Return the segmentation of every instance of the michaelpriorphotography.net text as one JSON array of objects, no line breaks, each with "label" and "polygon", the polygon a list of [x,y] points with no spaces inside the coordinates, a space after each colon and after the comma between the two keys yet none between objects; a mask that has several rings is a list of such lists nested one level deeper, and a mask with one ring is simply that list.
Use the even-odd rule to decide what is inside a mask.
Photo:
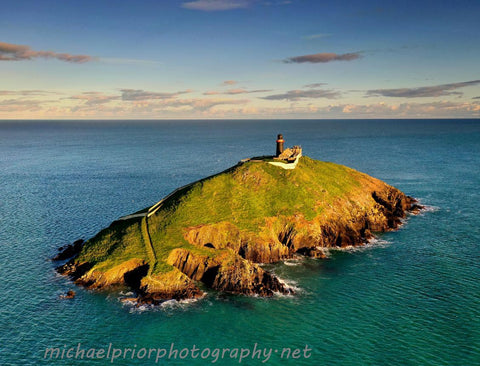
[{"label": "michaelpriorphotography.net text", "polygon": [[312,349],[307,345],[302,348],[283,347],[275,348],[263,348],[256,343],[249,347],[239,347],[224,348],[206,347],[200,348],[195,345],[181,348],[172,343],[167,347],[159,348],[150,348],[134,345],[131,347],[118,348],[110,342],[107,347],[89,347],[80,343],[73,347],[68,347],[64,345],[61,347],[45,347],[43,359],[51,361],[68,360],[103,360],[113,363],[118,361],[133,360],[141,360],[147,363],[162,363],[168,360],[192,360],[199,359],[213,364],[220,360],[229,360],[236,363],[248,363],[253,360],[263,363],[271,362],[271,358],[289,360],[309,359],[312,354]]},{"label": "michaelpriorphotography.net text", "polygon": [[480,365],[480,188],[480,0],[380,0],[1,0],[0,22],[0,366],[73,365],[240,365],[411,366]]}]

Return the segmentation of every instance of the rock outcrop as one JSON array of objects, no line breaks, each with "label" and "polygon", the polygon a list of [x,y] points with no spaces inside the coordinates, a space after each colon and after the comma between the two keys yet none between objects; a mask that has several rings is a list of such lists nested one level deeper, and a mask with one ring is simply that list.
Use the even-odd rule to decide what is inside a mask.
[{"label": "rock outcrop", "polygon": [[84,242],[84,240],[83,239],[79,239],[77,240],[71,244],[66,245],[59,248],[58,249],[59,253],[52,259],[55,261],[59,261],[68,259],[73,257],[77,255],[81,252]]},{"label": "rock outcrop", "polygon": [[76,294],[73,290],[69,290],[64,294],[60,295],[60,299],[74,299],[76,295]]}]

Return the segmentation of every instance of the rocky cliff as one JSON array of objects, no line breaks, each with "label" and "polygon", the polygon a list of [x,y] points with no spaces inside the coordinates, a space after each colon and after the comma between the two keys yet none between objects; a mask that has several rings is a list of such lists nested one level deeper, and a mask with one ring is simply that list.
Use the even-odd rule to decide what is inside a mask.
[{"label": "rocky cliff", "polygon": [[382,181],[341,165],[317,161],[303,156],[294,170],[285,170],[260,161],[239,164],[219,174],[191,184],[171,194],[152,210],[146,209],[123,220],[118,220],[86,242],[77,255],[57,270],[61,273],[68,275],[77,283],[90,288],[99,289],[117,285],[125,285],[135,290],[142,302],[156,303],[165,299],[181,299],[201,296],[206,288],[250,295],[271,296],[274,292],[287,293],[292,291],[272,274],[262,269],[258,264],[276,262],[300,255],[324,258],[325,250],[365,244],[374,233],[396,229],[407,212],[419,209],[414,199]]}]

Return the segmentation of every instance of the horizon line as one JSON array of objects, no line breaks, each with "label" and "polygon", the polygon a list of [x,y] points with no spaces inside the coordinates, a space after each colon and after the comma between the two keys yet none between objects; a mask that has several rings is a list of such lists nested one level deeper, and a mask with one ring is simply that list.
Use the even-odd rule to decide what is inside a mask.
[{"label": "horizon line", "polygon": [[340,121],[349,120],[408,120],[480,120],[480,116],[478,117],[403,117],[399,118],[385,117],[363,118],[174,118],[170,119],[162,118],[125,118],[115,119],[111,118],[67,119],[58,118],[48,119],[25,119],[21,118],[9,119],[0,119],[0,123],[5,122],[16,122],[20,121],[31,122],[39,121],[60,122],[76,121],[80,122],[99,121],[111,122],[122,121],[150,121],[154,122],[171,121],[252,121],[257,120],[259,121],[264,120],[268,121],[283,120],[310,121],[319,121],[336,120]]}]

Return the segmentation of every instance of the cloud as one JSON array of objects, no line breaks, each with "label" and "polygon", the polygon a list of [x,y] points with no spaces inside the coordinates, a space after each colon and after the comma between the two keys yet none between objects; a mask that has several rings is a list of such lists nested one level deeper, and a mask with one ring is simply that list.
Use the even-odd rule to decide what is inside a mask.
[{"label": "cloud", "polygon": [[118,96],[106,95],[100,92],[85,92],[83,93],[78,95],[74,95],[66,99],[79,100],[84,100],[86,105],[98,105],[107,103],[115,100],[119,100],[121,98]]},{"label": "cloud", "polygon": [[311,83],[313,84],[308,84],[303,87],[308,88],[315,88],[320,87],[324,85],[326,85],[326,83]]},{"label": "cloud", "polygon": [[423,103],[414,103],[388,104],[383,102],[379,103],[363,105],[348,104],[334,105],[329,106],[323,109],[325,112],[340,113],[344,115],[350,115],[357,118],[363,116],[373,116],[377,118],[389,118],[410,117],[408,118],[423,117],[429,118],[436,117],[471,117],[480,115],[480,104],[476,103],[457,103],[442,101],[443,102]]},{"label": "cloud", "polygon": [[341,96],[339,92],[332,90],[322,90],[314,89],[312,90],[294,90],[288,91],[283,94],[277,94],[264,97],[260,99],[273,100],[283,100],[298,101],[304,99],[318,98],[335,99]]},{"label": "cloud", "polygon": [[241,88],[236,88],[238,89],[233,89],[229,90],[223,94],[235,95],[238,94],[257,93],[267,92],[271,92],[273,90],[248,90]]},{"label": "cloud", "polygon": [[223,86],[227,86],[234,85],[238,83],[238,81],[232,80],[227,80],[222,83]]},{"label": "cloud", "polygon": [[0,100],[0,112],[8,112],[12,113],[25,112],[36,112],[42,110],[43,108],[42,104],[52,102],[52,101],[27,100],[24,99],[10,99],[6,100]]},{"label": "cloud", "polygon": [[335,61],[351,61],[362,57],[359,51],[352,53],[341,54],[331,53],[320,53],[308,55],[293,57],[283,60],[284,63],[325,63]]},{"label": "cloud", "polygon": [[171,93],[165,92],[154,92],[146,91],[139,89],[121,89],[122,94],[121,99],[125,101],[140,101],[156,99],[169,99],[177,97],[181,94],[190,93],[191,90],[180,91]]},{"label": "cloud", "polygon": [[104,63],[111,64],[117,64],[121,65],[123,64],[128,65],[149,66],[161,65],[161,62],[152,60],[135,59],[123,58],[108,58],[102,57],[98,60]]},{"label": "cloud", "polygon": [[5,95],[29,96],[39,96],[55,94],[62,94],[60,93],[51,91],[39,90],[21,90],[17,91],[5,90],[0,90],[0,96]]},{"label": "cloud", "polygon": [[187,9],[205,11],[222,11],[238,9],[243,8],[247,8],[250,4],[251,1],[247,0],[197,0],[183,3],[182,7]]},{"label": "cloud", "polygon": [[476,96],[478,97],[474,97],[471,99],[477,100],[475,99],[480,99],[480,96]]},{"label": "cloud", "polygon": [[221,94],[220,92],[216,91],[207,91],[202,94],[204,95],[216,95]]},{"label": "cloud", "polygon": [[199,99],[182,99],[172,103],[169,103],[169,105],[187,106],[193,109],[200,110],[205,110],[210,108],[214,106],[223,105],[232,105],[245,104],[249,102],[248,100],[244,99],[232,99],[212,98],[214,99],[206,98],[202,99],[198,98]]},{"label": "cloud", "polygon": [[263,90],[265,89],[257,90],[249,90],[242,88],[237,88],[235,89],[231,89],[227,91],[223,92],[213,91],[207,91],[202,94],[205,95],[217,95],[221,94],[226,95],[233,95],[242,94],[257,93],[270,92],[273,90]]},{"label": "cloud", "polygon": [[389,97],[417,98],[428,97],[434,97],[454,95],[463,95],[463,92],[452,91],[456,89],[479,84],[480,80],[475,80],[471,81],[454,83],[423,87],[411,88],[385,89],[381,89],[369,90],[365,93],[367,97],[374,97],[378,96]]},{"label": "cloud", "polygon": [[267,6],[274,6],[289,5],[293,3],[293,1],[289,0],[282,0],[274,2],[270,1],[264,1],[262,4],[262,5]]},{"label": "cloud", "polygon": [[332,53],[320,53],[308,55],[292,57],[283,60],[284,63],[325,63],[335,61],[350,61],[358,59],[362,57],[360,52],[355,52],[351,53],[340,54]]},{"label": "cloud", "polygon": [[320,33],[318,34],[314,34],[302,37],[303,39],[310,40],[324,38],[329,37],[332,35],[330,34],[324,33]]},{"label": "cloud", "polygon": [[352,104],[340,104],[324,106],[319,106],[312,103],[305,105],[301,105],[301,103],[291,102],[279,107],[246,105],[236,106],[235,105],[209,109],[205,116],[229,118],[240,118],[244,117],[265,118],[265,116],[272,118],[338,118],[342,119],[349,118],[409,118],[456,117],[480,117],[480,103],[457,103],[443,102],[419,104],[417,103],[406,103],[389,105],[385,103],[379,103],[362,105]]},{"label": "cloud", "polygon": [[62,61],[74,63],[83,63],[95,60],[93,57],[86,55],[74,55],[66,53],[59,53],[51,51],[36,51],[32,50],[29,46],[12,44],[3,42],[0,42],[0,61],[13,61],[30,60],[36,58],[54,58]]},{"label": "cloud", "polygon": [[[272,100],[271,104],[265,101],[256,104],[253,100],[238,98],[233,96],[225,97],[185,98],[183,96],[164,98],[158,98],[158,94],[178,95],[174,93],[159,93],[144,91],[140,89],[123,89],[143,92],[142,98],[152,95],[156,98],[125,100],[122,98],[123,92],[119,91],[109,94],[93,91],[74,94],[65,98],[48,98],[46,93],[44,99],[40,96],[28,97],[29,92],[40,92],[32,90],[23,95],[19,93],[17,98],[11,98],[11,91],[4,91],[0,96],[0,118],[15,119],[38,118],[70,118],[74,119],[125,118],[235,118],[355,118],[480,118],[480,101],[459,102],[458,100],[421,103],[410,102],[392,103],[381,102],[368,104],[340,103],[330,100],[341,94],[331,90],[294,90],[260,99]],[[289,100],[279,104],[274,100]]]},{"label": "cloud", "polygon": [[209,98],[179,99],[170,99],[147,101],[137,101],[127,105],[123,104],[122,106],[126,114],[134,116],[149,116],[149,117],[167,114],[171,116],[189,117],[201,115],[207,115],[214,108],[231,105],[241,105],[249,103],[249,100],[243,99]]}]

